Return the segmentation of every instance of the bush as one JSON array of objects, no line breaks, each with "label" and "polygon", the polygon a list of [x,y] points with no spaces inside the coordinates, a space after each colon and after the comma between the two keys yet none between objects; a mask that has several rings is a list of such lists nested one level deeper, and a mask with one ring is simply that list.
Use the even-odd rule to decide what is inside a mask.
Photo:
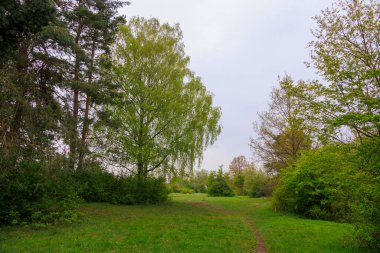
[{"label": "bush", "polygon": [[206,193],[207,191],[207,186],[208,174],[209,174],[207,170],[201,170],[197,171],[194,171],[194,174],[191,180],[191,188],[195,191],[193,192],[202,193]]},{"label": "bush", "polygon": [[183,187],[184,188],[180,188],[179,193],[186,194],[192,194],[196,192],[192,189],[187,188]]},{"label": "bush", "polygon": [[316,219],[323,219],[341,221],[349,221],[353,219],[352,205],[354,189],[358,188],[359,182],[353,178],[356,172],[355,166],[351,161],[352,152],[346,147],[326,147],[322,149],[309,151],[303,154],[293,167],[287,169],[282,173],[279,184],[274,193],[274,206],[276,209],[293,212],[308,217]]},{"label": "bush", "polygon": [[356,236],[357,240],[360,245],[380,251],[380,138],[376,139],[368,140],[362,145],[360,145],[356,158],[357,166],[361,169],[365,179],[357,191],[357,200],[354,206],[354,210],[359,218],[358,222],[356,224]]},{"label": "bush", "polygon": [[1,171],[0,198],[0,223],[9,224],[42,223],[72,222],[78,220],[78,214],[76,210],[79,198],[76,192],[75,182],[72,179],[71,175],[61,164],[56,161],[46,162],[41,162],[37,159],[20,161],[14,168],[5,168]]},{"label": "bush", "polygon": [[228,175],[223,173],[222,169],[219,169],[218,173],[217,174],[213,173],[210,173],[208,189],[208,195],[211,196],[234,196],[233,190],[228,186]]},{"label": "bush", "polygon": [[245,181],[246,181],[244,176],[243,174],[239,174],[234,177],[236,178],[233,178],[233,182],[232,182],[234,190],[237,195],[246,195],[246,193],[244,187]]},{"label": "bush", "polygon": [[173,180],[172,182],[168,184],[169,190],[172,193],[177,193],[190,194],[196,192],[191,188],[190,184],[186,181],[180,180]]},{"label": "bush", "polygon": [[76,180],[81,185],[80,194],[86,201],[93,202],[106,202],[114,204],[140,204],[147,203],[154,204],[164,202],[167,200],[169,192],[165,184],[165,180],[162,178],[155,179],[157,178],[148,177],[144,180],[143,184],[139,183],[137,177],[131,176],[115,175],[106,171],[99,166],[93,165],[86,169],[76,172]]},{"label": "bush", "polygon": [[264,173],[260,172],[258,172],[251,180],[250,184],[251,186],[248,193],[249,196],[252,197],[256,198],[257,197],[262,197],[267,196],[266,193],[267,195],[266,187],[269,181],[267,177]]}]

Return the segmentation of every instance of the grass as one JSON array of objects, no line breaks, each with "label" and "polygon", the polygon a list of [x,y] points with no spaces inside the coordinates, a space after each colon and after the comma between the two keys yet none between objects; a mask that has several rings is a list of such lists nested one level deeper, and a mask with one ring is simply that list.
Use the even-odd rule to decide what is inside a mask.
[{"label": "grass", "polygon": [[357,253],[364,252],[347,246],[346,237],[352,230],[352,226],[347,224],[339,224],[331,222],[306,220],[291,215],[272,212],[270,208],[268,199],[252,199],[245,197],[220,198],[214,197],[207,197],[203,194],[171,194],[172,201],[168,204],[153,206],[124,206],[96,203],[82,204],[81,211],[86,214],[85,220],[79,224],[43,228],[7,227],[0,228],[0,253],[23,252],[254,252],[255,242],[254,230],[252,223],[256,225],[265,241],[268,252],[344,252]]}]

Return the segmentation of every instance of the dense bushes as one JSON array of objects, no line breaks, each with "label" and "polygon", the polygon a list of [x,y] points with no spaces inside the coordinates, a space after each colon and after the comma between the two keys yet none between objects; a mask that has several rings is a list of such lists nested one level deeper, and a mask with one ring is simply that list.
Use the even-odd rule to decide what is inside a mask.
[{"label": "dense bushes", "polygon": [[270,178],[263,172],[257,172],[254,176],[249,183],[248,194],[251,197],[257,198],[258,197],[267,197],[272,195],[272,193],[274,185],[274,180]]},{"label": "dense bushes", "polygon": [[[72,222],[78,220],[78,213],[76,209],[81,199],[91,202],[106,202],[116,204],[136,204],[149,203],[154,204],[166,201],[168,197],[168,190],[166,187],[164,179],[147,177],[142,183],[138,181],[136,177],[121,176],[117,176],[102,169],[98,166],[91,166],[89,168],[73,172],[67,169],[65,159],[56,158],[48,162],[41,162],[36,159],[32,159],[19,162],[16,166],[1,170],[0,178],[1,180],[0,189],[1,193],[0,198],[0,224],[18,224],[37,223],[44,224],[62,222]],[[3,165],[5,161],[1,161]]]},{"label": "dense bushes", "polygon": [[358,241],[360,245],[375,249],[380,250],[380,138],[365,141],[365,143],[359,147],[358,152],[355,158],[357,165],[365,178],[364,183],[358,188],[357,195],[357,200],[354,209],[358,215],[359,219],[356,224],[356,232]]},{"label": "dense bushes", "polygon": [[354,222],[356,226],[356,240],[362,246],[380,250],[380,140],[372,139],[366,141],[362,144],[354,144],[339,146],[327,146],[321,149],[305,152],[292,167],[287,168],[281,175],[279,184],[274,193],[273,204],[275,209],[293,212],[311,218]]},{"label": "dense bushes", "polygon": [[223,173],[222,169],[219,169],[217,173],[213,172],[210,173],[208,181],[209,182],[208,193],[209,196],[234,196],[234,192],[233,191],[228,185],[228,175]]},{"label": "dense bushes", "polygon": [[26,160],[19,163],[11,169],[5,168],[1,171],[0,198],[0,223],[5,224],[42,223],[71,222],[77,220],[78,216],[76,210],[77,205],[79,200],[76,189],[76,184],[70,174],[55,162],[43,163],[36,160]]},{"label": "dense bushes", "polygon": [[314,150],[304,153],[294,166],[289,168],[281,174],[281,179],[277,188],[274,193],[274,208],[281,210],[290,211],[308,217],[317,219],[340,220],[351,220],[352,216],[351,205],[353,189],[355,189],[355,182],[352,175],[355,173],[354,165],[347,157],[349,152],[346,148],[332,147],[326,147],[319,150]]},{"label": "dense bushes", "polygon": [[193,194],[195,191],[191,181],[177,176],[174,176],[170,181],[168,185],[169,191],[172,193]]},{"label": "dense bushes", "polygon": [[138,178],[133,176],[114,175],[97,166],[91,166],[90,168],[78,171],[75,173],[75,177],[79,185],[81,185],[80,190],[80,195],[84,200],[92,202],[106,202],[116,204],[139,204],[146,203],[155,204],[165,202],[168,196],[168,192],[164,179],[160,178],[146,177],[143,182],[139,182]]}]

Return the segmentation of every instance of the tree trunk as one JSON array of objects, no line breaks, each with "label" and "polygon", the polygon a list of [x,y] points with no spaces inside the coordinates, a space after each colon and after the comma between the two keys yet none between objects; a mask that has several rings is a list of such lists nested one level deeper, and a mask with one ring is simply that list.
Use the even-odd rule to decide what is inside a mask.
[{"label": "tree trunk", "polygon": [[[75,85],[73,89],[74,95],[73,93],[74,98],[73,103],[73,113],[72,124],[70,134],[70,146],[69,165],[70,169],[75,170],[76,155],[77,149],[77,142],[78,136],[77,132],[79,112],[79,90],[78,85],[79,81],[80,63],[79,52],[77,51],[75,56],[75,60],[74,77]],[[79,46],[79,41],[82,30],[82,25],[79,21],[78,26],[77,33],[75,38],[75,42],[78,51]]]},{"label": "tree trunk", "polygon": [[[84,157],[86,150],[86,141],[89,129],[89,113],[91,102],[91,97],[88,93],[86,96],[86,100],[84,118],[82,133],[81,140],[81,145],[79,150],[79,154],[78,169],[82,169],[83,167],[83,163]],[[94,37],[93,39],[91,51],[91,66],[89,72],[88,85],[90,86],[92,82],[93,76],[93,71],[95,54],[96,42],[96,38]]]}]

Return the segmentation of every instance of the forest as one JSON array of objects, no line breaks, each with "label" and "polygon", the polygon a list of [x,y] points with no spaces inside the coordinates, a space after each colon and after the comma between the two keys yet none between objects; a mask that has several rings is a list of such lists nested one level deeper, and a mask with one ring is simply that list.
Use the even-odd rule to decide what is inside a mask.
[{"label": "forest", "polygon": [[[215,105],[214,96],[202,79],[190,67],[190,56],[186,54],[181,25],[165,23],[156,18],[126,17],[118,12],[134,3],[118,0],[3,0],[0,6],[0,252],[377,252],[380,248],[380,4],[374,0],[339,0],[313,17],[312,39],[307,46],[311,56],[305,67],[316,69],[318,79],[298,80],[287,74],[280,76],[269,97],[267,109],[258,113],[258,119],[253,124],[252,136],[248,141],[254,160],[237,155],[226,168],[199,168],[206,148],[215,143],[222,130],[222,107]],[[108,231],[110,238],[106,240],[97,227]],[[81,240],[75,244],[71,233]],[[304,236],[311,240],[310,245],[306,244]],[[129,239],[119,239],[124,233]],[[287,236],[286,229],[294,231]],[[296,241],[299,245],[295,246],[289,241]]]}]

